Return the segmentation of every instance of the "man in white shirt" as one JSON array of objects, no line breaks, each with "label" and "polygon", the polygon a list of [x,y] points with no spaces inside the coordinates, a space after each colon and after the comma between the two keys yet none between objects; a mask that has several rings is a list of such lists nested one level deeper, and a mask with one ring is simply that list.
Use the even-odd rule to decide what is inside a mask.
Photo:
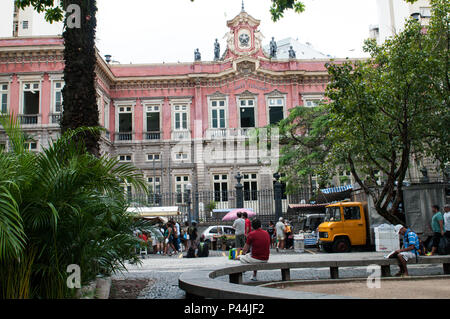
[{"label": "man in white shirt", "polygon": [[283,217],[280,217],[275,227],[277,239],[277,251],[278,253],[279,249],[284,249],[285,239],[286,239],[285,230],[285,226]]},{"label": "man in white shirt", "polygon": [[445,236],[450,239],[450,205],[446,204],[444,208],[444,222]]},{"label": "man in white shirt", "polygon": [[232,227],[235,229],[235,248],[237,249],[236,254],[238,256],[240,255],[240,251],[241,251],[245,244],[245,221],[242,217],[242,215],[239,211],[236,216],[239,217],[235,220]]}]

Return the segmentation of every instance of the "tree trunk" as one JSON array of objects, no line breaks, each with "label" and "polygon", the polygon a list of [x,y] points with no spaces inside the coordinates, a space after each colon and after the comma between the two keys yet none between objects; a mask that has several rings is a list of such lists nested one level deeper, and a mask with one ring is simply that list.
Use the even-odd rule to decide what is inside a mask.
[{"label": "tree trunk", "polygon": [[[95,84],[96,75],[95,74],[96,61],[95,40],[96,18],[96,0],[67,0],[64,4],[66,9],[69,4],[75,4],[81,7],[81,28],[67,28],[67,16],[66,14],[65,29],[63,35],[65,47],[64,52],[65,65],[64,74],[65,85],[63,92],[64,109],[61,124],[61,129],[63,133],[69,129],[74,129],[80,127],[99,127],[99,114],[97,104]],[[76,140],[82,140],[86,146],[87,151],[99,157],[99,134],[86,133],[82,136],[77,136]]]}]

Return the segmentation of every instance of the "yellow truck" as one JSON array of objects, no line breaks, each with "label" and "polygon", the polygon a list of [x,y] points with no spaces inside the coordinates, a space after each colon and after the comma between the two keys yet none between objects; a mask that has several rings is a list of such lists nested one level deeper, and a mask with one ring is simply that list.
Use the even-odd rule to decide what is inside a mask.
[{"label": "yellow truck", "polygon": [[318,229],[319,233],[319,244],[326,252],[346,252],[350,251],[352,246],[367,246],[371,244],[370,235],[370,231],[368,227],[367,217],[367,204],[362,202],[357,202],[343,201],[326,206],[326,213],[325,222],[319,225]]},{"label": "yellow truck", "polygon": [[[325,221],[319,225],[318,229],[319,233],[319,246],[328,252],[349,252],[353,246],[364,246],[368,249],[374,250],[375,244],[375,239],[374,228],[381,224],[391,224],[376,212],[372,199],[361,192],[353,194],[353,201],[343,201],[331,204],[326,207],[326,212]],[[432,233],[430,226],[432,216],[431,205],[438,205],[442,207],[445,203],[446,199],[445,192],[445,185],[441,183],[429,183],[423,184],[412,185],[403,188],[403,197],[405,224],[420,236],[419,237],[423,240]]]}]

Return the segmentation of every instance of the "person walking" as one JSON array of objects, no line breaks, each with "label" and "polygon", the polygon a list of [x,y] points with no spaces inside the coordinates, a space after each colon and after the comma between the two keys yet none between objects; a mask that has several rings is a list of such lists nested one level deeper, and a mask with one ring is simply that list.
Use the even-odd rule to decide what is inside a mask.
[{"label": "person walking", "polygon": [[[286,220],[285,227],[285,243],[286,241],[285,247],[286,249],[290,249],[291,247],[291,238],[293,238],[292,235],[292,227],[289,221],[290,220]],[[292,247],[293,249],[293,244]]]},{"label": "person walking", "polygon": [[153,241],[154,246],[154,250],[156,254],[161,254],[163,253],[164,237],[163,232],[162,234],[159,227],[155,227],[154,230],[154,243]]},{"label": "person walking", "polygon": [[195,251],[196,247],[196,242],[198,235],[197,225],[196,221],[192,221],[191,224],[188,229],[189,241],[189,247],[192,247]]},{"label": "person walking", "polygon": [[177,251],[182,251],[181,244],[181,229],[180,225],[177,221],[173,221],[174,227],[175,225],[176,241],[176,245]]},{"label": "person walking", "polygon": [[175,221],[172,220],[171,224],[172,232],[172,248],[174,248],[174,253],[178,253],[179,251],[179,234],[178,234],[176,225]]},{"label": "person walking", "polygon": [[243,212],[242,215],[245,221],[245,235],[246,239],[247,237],[252,230],[250,218],[249,220],[248,215],[246,212]]},{"label": "person walking", "polygon": [[416,233],[414,233],[411,229],[407,228],[402,225],[396,225],[395,228],[396,232],[401,236],[403,236],[403,248],[395,251],[395,253],[389,258],[396,258],[398,259],[400,271],[394,276],[409,277],[407,266],[407,262],[410,260],[416,260],[419,254],[420,244],[419,239]]},{"label": "person walking", "polygon": [[283,250],[284,249],[285,239],[286,239],[285,232],[285,226],[283,217],[280,217],[275,227],[277,239],[277,245],[276,249],[278,253],[279,249]]},{"label": "person walking", "polygon": [[242,217],[242,213],[238,211],[237,216],[238,218],[235,220],[232,226],[235,230],[235,241],[236,255],[239,256],[242,249],[244,247],[246,238],[245,237],[245,229],[246,223],[244,219]]},{"label": "person walking", "polygon": [[189,238],[188,231],[189,227],[189,223],[190,222],[186,221],[183,226],[181,232],[181,241],[184,247],[184,250],[187,251],[188,249],[188,244]]},{"label": "person walking", "polygon": [[[255,218],[252,222],[253,231],[249,233],[243,250],[243,254],[239,258],[240,262],[244,264],[252,264],[267,263],[269,259],[270,253],[270,238],[269,234],[265,231],[261,229],[261,221]],[[251,278],[252,282],[257,280],[257,272],[255,269]]]},{"label": "person walking", "polygon": [[445,235],[447,239],[450,239],[450,205],[446,204],[444,208],[444,223]]},{"label": "person walking", "polygon": [[267,231],[268,232],[271,239],[271,248],[274,248],[275,246],[275,226],[273,222],[274,221],[269,221],[269,225]]},{"label": "person walking", "polygon": [[427,256],[431,256],[435,255],[438,249],[440,241],[445,232],[444,231],[444,219],[443,215],[440,211],[440,209],[438,205],[433,205],[432,207],[433,215],[431,223],[431,227],[433,232],[432,246],[432,250],[431,252],[427,254]]}]

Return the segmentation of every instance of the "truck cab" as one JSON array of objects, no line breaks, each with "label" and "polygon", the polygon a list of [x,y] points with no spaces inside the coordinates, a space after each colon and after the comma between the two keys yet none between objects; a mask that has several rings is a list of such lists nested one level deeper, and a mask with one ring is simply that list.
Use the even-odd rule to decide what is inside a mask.
[{"label": "truck cab", "polygon": [[343,201],[326,206],[326,213],[325,222],[319,225],[319,244],[326,252],[346,252],[350,251],[352,246],[361,246],[367,244],[367,229],[366,216],[363,203],[359,202],[353,202]]}]

